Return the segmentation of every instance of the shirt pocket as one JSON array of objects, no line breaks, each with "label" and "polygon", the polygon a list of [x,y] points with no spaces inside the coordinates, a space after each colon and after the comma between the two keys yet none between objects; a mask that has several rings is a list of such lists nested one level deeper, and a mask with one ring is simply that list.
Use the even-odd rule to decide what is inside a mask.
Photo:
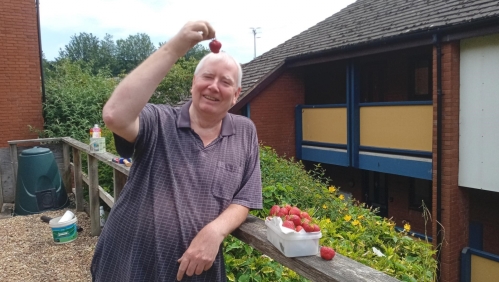
[{"label": "shirt pocket", "polygon": [[212,188],[212,192],[213,196],[227,200],[232,200],[236,192],[239,188],[241,184],[242,178],[242,167],[235,164],[226,162],[218,161],[215,173],[214,180]]}]

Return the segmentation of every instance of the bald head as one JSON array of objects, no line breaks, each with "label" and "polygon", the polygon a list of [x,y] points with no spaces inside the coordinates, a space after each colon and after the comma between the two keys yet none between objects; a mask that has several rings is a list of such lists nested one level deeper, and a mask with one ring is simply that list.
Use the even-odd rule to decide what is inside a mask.
[{"label": "bald head", "polygon": [[240,65],[233,57],[228,54],[224,52],[214,53],[210,52],[201,59],[196,68],[194,72],[194,76],[198,74],[199,70],[201,70],[206,61],[223,61],[229,64],[233,64],[237,67],[237,71],[238,70],[236,83],[238,88],[241,87],[242,79],[242,69]]}]

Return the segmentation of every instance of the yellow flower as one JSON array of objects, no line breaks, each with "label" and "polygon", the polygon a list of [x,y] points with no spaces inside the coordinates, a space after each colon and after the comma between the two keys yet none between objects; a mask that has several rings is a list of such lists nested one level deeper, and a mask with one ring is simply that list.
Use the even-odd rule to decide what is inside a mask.
[{"label": "yellow flower", "polygon": [[360,215],[356,218],[359,219],[363,219],[365,217],[362,215]]},{"label": "yellow flower", "polygon": [[323,206],[323,209],[327,209],[328,208],[325,203]]},{"label": "yellow flower", "polygon": [[332,193],[333,193],[337,190],[336,189],[334,186],[330,186],[329,188],[329,192]]},{"label": "yellow flower", "polygon": [[357,220],[355,220],[352,222],[353,223],[351,224],[355,226],[360,224],[361,223]]},{"label": "yellow flower", "polygon": [[331,223],[331,221],[328,217],[326,220],[327,223]]},{"label": "yellow flower", "polygon": [[344,196],[342,193],[339,197],[340,200],[344,200]]},{"label": "yellow flower", "polygon": [[344,220],[348,222],[349,221],[351,220],[351,216],[349,215],[345,215]]},{"label": "yellow flower", "polygon": [[411,227],[409,223],[406,223],[404,226],[404,230],[405,232],[409,232],[411,229]]}]

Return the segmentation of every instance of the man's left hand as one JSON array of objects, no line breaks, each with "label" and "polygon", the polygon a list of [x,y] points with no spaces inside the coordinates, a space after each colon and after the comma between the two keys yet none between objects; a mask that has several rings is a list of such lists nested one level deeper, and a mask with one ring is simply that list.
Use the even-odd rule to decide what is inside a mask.
[{"label": "man's left hand", "polygon": [[211,224],[209,224],[203,228],[192,241],[189,247],[178,261],[180,264],[177,276],[178,281],[182,280],[184,274],[191,276],[194,274],[199,275],[203,272],[211,268],[219,250],[220,245],[224,239],[224,236]]}]

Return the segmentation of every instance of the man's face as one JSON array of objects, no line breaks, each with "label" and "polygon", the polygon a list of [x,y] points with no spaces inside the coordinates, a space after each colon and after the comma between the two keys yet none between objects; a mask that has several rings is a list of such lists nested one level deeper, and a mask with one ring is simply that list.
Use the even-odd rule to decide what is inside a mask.
[{"label": "man's face", "polygon": [[233,61],[226,61],[222,59],[210,59],[206,60],[198,73],[194,76],[191,90],[194,109],[204,115],[211,115],[218,118],[223,118],[228,111],[236,102],[241,90],[237,85],[238,68]]}]

